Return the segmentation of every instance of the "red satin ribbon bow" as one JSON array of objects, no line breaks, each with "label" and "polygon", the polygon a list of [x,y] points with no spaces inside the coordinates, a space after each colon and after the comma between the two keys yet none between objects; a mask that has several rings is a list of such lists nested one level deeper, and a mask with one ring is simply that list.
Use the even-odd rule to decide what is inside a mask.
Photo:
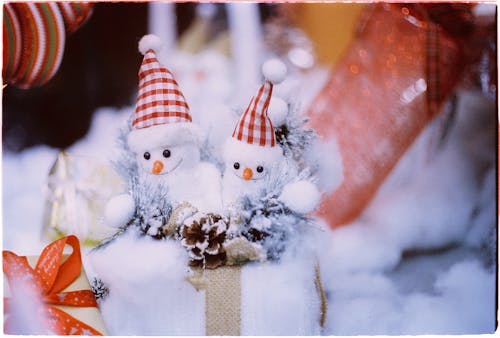
[{"label": "red satin ribbon bow", "polygon": [[[11,298],[4,298],[4,311],[7,316],[5,323],[5,333],[12,334],[19,333],[19,327],[20,323],[16,323],[16,313],[28,310],[32,313],[36,313],[39,318],[30,318],[30,322],[41,323],[48,331],[60,335],[103,335],[93,328],[52,305],[61,305],[81,307],[98,307],[95,298],[91,290],[82,290],[66,292],[61,291],[73,283],[79,276],[81,272],[81,257],[79,241],[76,236],[68,236],[55,241],[44,248],[34,269],[29,265],[26,257],[17,255],[9,251],[3,251],[3,269],[8,281],[11,292]],[[73,248],[73,252],[63,262],[63,250],[66,244]],[[25,323],[24,330],[29,330],[29,323]],[[38,334],[46,334],[50,332],[36,332]],[[35,332],[23,332],[33,334]],[[20,306],[25,308],[20,310]]]}]

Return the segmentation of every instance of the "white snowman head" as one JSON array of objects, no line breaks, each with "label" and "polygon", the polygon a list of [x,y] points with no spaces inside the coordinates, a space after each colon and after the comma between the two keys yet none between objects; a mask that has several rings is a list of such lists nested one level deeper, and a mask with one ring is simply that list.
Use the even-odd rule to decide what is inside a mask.
[{"label": "white snowman head", "polygon": [[226,142],[224,146],[225,175],[233,175],[244,182],[248,182],[248,185],[264,183],[264,178],[274,169],[279,165],[280,161],[284,160],[283,154],[281,148],[277,146],[269,147],[264,147],[239,141],[233,138],[229,138]]},{"label": "white snowman head", "polygon": [[278,60],[272,60],[265,63],[263,67],[263,72],[266,79],[250,103],[238,122],[231,137],[225,142],[223,155],[225,164],[224,181],[224,193],[226,201],[236,199],[240,196],[259,193],[265,186],[266,182],[265,178],[271,174],[273,170],[279,167],[280,162],[284,160],[282,149],[277,143],[272,122],[268,115],[268,110],[272,94],[273,85],[281,82],[286,74],[286,66]]},{"label": "white snowman head", "polygon": [[132,129],[127,138],[130,149],[135,152],[139,166],[144,174],[161,177],[194,167],[200,160],[200,152],[199,148],[202,141],[202,131],[196,124],[192,123],[189,107],[171,72],[160,64],[155,55],[161,47],[161,42],[159,38],[153,35],[146,35],[139,41],[139,49],[144,57],[139,73],[139,91],[135,114],[132,123]]}]

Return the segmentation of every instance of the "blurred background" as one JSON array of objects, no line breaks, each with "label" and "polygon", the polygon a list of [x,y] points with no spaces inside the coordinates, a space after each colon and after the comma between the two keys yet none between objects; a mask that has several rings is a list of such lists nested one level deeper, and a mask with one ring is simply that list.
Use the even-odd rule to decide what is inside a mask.
[{"label": "blurred background", "polygon": [[495,3],[219,3],[94,3],[4,3],[3,93],[2,98],[3,248],[35,255],[50,240],[68,233],[77,233],[88,249],[106,235],[98,210],[119,187],[107,173],[118,131],[134,110],[137,92],[137,75],[142,59],[136,44],[145,33],[159,34],[165,45],[158,59],[172,70],[190,106],[193,118],[208,131],[214,163],[220,164],[220,146],[262,79],[260,68],[265,60],[277,56],[288,65],[286,82],[276,87],[275,94],[309,120],[322,143],[313,156],[342,163],[343,175],[339,186],[329,188],[328,169],[320,171],[319,186],[324,188],[323,203],[316,216],[325,229],[322,274],[330,305],[325,333],[330,335],[375,334],[468,334],[491,333],[496,330],[497,234],[497,156],[498,152],[497,79],[497,8]]},{"label": "blurred background", "polygon": [[[137,87],[137,70],[142,60],[135,43],[148,32],[148,3],[95,3],[86,23],[67,36],[63,59],[57,72],[52,79],[42,86],[33,86],[27,90],[11,85],[4,88],[3,115],[3,144],[6,149],[16,151],[38,144],[45,144],[58,148],[66,148],[85,135],[89,128],[92,115],[98,106],[122,106],[134,104]],[[279,20],[281,25],[289,24],[293,21],[307,33],[302,39],[313,38],[318,61],[328,66],[336,62],[352,36],[355,23],[364,4],[340,4],[288,5],[281,8],[273,4],[257,4],[255,9],[259,25]],[[174,32],[168,32],[177,39],[188,38],[200,16],[209,15],[210,25],[205,38],[210,40],[229,30],[227,12],[223,4],[212,5],[208,13],[196,13],[197,3],[186,2],[169,6],[175,22],[170,23]],[[192,52],[202,48],[202,38],[198,32],[190,46],[182,45],[178,46]],[[230,53],[229,40],[220,42],[222,51]],[[162,26],[161,17],[156,25]],[[302,37],[290,37],[298,40]]]}]

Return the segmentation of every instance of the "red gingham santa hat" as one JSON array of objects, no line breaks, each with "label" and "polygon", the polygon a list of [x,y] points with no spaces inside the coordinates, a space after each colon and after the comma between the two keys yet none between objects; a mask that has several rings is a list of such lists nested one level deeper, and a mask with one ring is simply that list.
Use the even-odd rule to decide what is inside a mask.
[{"label": "red gingham santa hat", "polygon": [[239,141],[254,145],[266,147],[274,147],[276,144],[274,129],[271,120],[268,115],[268,110],[271,99],[273,88],[273,84],[277,84],[281,82],[286,74],[286,67],[281,61],[275,60],[269,60],[263,66],[263,72],[266,79],[259,89],[256,96],[254,96],[236,126],[231,136]]},{"label": "red gingham santa hat", "polygon": [[192,121],[188,105],[172,73],[160,64],[156,56],[161,47],[161,41],[156,35],[146,35],[139,41],[139,50],[144,56],[139,72],[139,89],[135,112],[132,124],[132,130],[128,137],[128,142],[131,149],[137,151],[155,147],[191,142],[200,143],[201,131]]}]

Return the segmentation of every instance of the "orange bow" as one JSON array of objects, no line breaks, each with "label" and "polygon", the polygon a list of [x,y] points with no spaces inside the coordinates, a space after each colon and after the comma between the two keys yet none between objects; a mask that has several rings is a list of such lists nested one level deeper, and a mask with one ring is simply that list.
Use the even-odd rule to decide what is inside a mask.
[{"label": "orange bow", "polygon": [[[9,251],[3,251],[3,269],[8,281],[12,296],[4,299],[4,308],[5,314],[12,314],[16,312],[14,308],[17,300],[22,299],[31,299],[34,303],[27,306],[38,306],[33,311],[39,318],[32,318],[47,326],[47,330],[59,335],[103,335],[93,328],[52,305],[61,305],[83,307],[98,307],[95,298],[91,290],[82,290],[67,292],[61,292],[78,278],[81,272],[81,257],[79,241],[76,236],[67,236],[51,243],[42,252],[34,269],[29,265],[26,257],[21,257]],[[9,316],[5,323],[5,333],[12,334],[16,333],[15,325]],[[74,250],[63,263],[63,250],[66,244],[70,245]],[[40,334],[46,334],[50,332],[36,332]]]}]

